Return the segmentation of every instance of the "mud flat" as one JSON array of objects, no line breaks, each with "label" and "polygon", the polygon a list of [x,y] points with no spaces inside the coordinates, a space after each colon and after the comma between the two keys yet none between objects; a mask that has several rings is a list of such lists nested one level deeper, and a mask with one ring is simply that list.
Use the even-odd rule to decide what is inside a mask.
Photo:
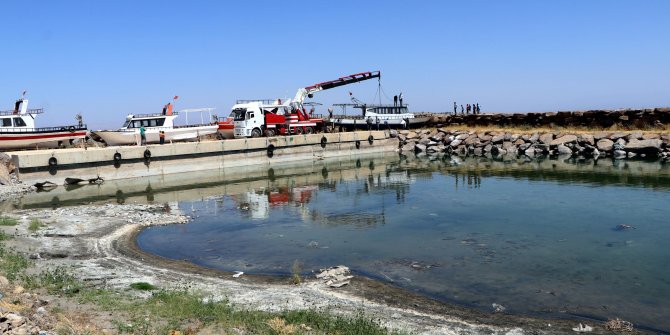
[{"label": "mud flat", "polygon": [[[270,311],[305,309],[327,309],[334,313],[352,315],[362,310],[385,327],[418,334],[561,334],[571,332],[581,320],[554,320],[508,315],[504,313],[483,312],[446,304],[360,276],[355,276],[349,285],[336,289],[328,287],[311,276],[298,286],[290,284],[288,278],[246,275],[234,279],[231,273],[198,267],[187,262],[170,260],[142,252],[135,244],[135,237],[142,229],[153,225],[180,224],[191,219],[176,208],[163,205],[123,204],[97,204],[57,209],[20,210],[7,214],[20,220],[18,225],[0,228],[7,234],[13,234],[14,238],[4,242],[9,246],[34,258],[37,272],[63,266],[78,278],[92,286],[124,290],[132,283],[145,282],[164,288],[188,288],[211,295],[215,299],[226,299],[240,308]],[[29,231],[29,221],[37,219],[44,224],[38,231]],[[592,321],[586,321],[595,328],[594,333],[607,333],[604,328]]]}]

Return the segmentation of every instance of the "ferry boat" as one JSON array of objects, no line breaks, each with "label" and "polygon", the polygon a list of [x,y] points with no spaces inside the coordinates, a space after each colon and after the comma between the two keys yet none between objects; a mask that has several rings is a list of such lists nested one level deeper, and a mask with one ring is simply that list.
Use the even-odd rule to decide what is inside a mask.
[{"label": "ferry boat", "polygon": [[[375,128],[379,125],[379,129],[386,128],[406,128],[423,125],[430,120],[430,116],[426,115],[419,115],[409,112],[407,105],[370,105],[356,103],[358,104],[336,104],[334,105],[342,108],[344,114],[331,116],[329,119],[333,126],[349,130],[359,128],[367,129],[368,127]],[[346,115],[347,107],[352,107],[356,109],[360,109],[361,113],[357,115]]]},{"label": "ferry boat", "polygon": [[82,124],[79,116],[80,124],[74,125],[51,127],[43,127],[39,128],[35,127],[35,120],[37,116],[44,113],[43,108],[35,109],[28,109],[28,99],[25,98],[25,91],[23,96],[15,102],[14,110],[0,111],[0,150],[5,149],[37,148],[42,147],[48,148],[61,146],[67,142],[71,144],[77,139],[84,139],[88,133],[86,125]]},{"label": "ferry boat", "polygon": [[[207,135],[216,134],[219,126],[215,123],[206,123],[202,119],[200,124],[188,124],[188,113],[201,113],[206,112],[210,114],[210,120],[212,108],[188,109],[177,112],[173,112],[173,107],[172,103],[168,103],[163,109],[161,113],[149,114],[129,114],[126,118],[126,120],[122,127],[116,130],[98,130],[91,132],[103,140],[108,145],[113,146],[122,145],[141,144],[140,132],[140,128],[144,126],[147,145],[148,143],[160,143],[159,131],[164,132],[166,142],[175,141],[189,141],[196,140]],[[175,120],[182,113],[186,119],[186,124],[182,125],[176,125]]]}]

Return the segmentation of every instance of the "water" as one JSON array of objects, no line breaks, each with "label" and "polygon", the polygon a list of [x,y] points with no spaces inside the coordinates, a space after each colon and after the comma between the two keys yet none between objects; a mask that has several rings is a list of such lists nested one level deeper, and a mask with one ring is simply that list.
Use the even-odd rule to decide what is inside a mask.
[{"label": "water", "polygon": [[[565,161],[495,161],[484,159],[404,159],[387,157],[334,165],[316,166],[304,173],[280,174],[240,187],[229,186],[220,195],[195,201],[183,201],[179,205],[197,218],[189,224],[148,228],[139,235],[138,244],[143,250],[170,258],[187,260],[202,266],[230,271],[264,274],[289,274],[294,261],[301,263],[304,274],[320,268],[343,264],[362,274],[443,300],[490,311],[492,303],[502,304],[511,313],[553,316],[573,314],[604,319],[617,317],[660,330],[670,331],[670,250],[666,247],[670,232],[669,209],[670,167],[659,162]],[[617,225],[630,225],[635,228],[616,230]]]}]

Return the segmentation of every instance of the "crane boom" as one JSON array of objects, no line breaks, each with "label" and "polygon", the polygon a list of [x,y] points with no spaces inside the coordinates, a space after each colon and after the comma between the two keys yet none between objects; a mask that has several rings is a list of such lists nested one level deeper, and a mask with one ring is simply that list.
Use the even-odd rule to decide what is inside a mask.
[{"label": "crane boom", "polygon": [[354,74],[347,76],[341,77],[335,80],[318,83],[304,88],[300,88],[292,102],[296,104],[299,109],[303,102],[306,97],[310,97],[313,93],[328,89],[346,85],[375,78],[380,78],[380,71],[374,71],[372,72],[363,72]]}]

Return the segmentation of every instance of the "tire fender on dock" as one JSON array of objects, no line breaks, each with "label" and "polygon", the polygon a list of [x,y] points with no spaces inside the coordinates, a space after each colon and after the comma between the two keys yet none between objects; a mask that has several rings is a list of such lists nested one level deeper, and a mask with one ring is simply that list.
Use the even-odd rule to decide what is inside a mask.
[{"label": "tire fender on dock", "polygon": [[48,159],[48,163],[49,167],[56,167],[58,165],[58,161],[56,157],[51,157]]},{"label": "tire fender on dock", "polygon": [[326,137],[324,136],[323,135],[320,141],[322,149],[323,148],[325,148],[328,141]]},{"label": "tire fender on dock", "polygon": [[374,137],[373,135],[369,135],[368,140],[368,141],[370,144],[371,145],[372,145],[374,141]]},{"label": "tire fender on dock", "polygon": [[146,159],[150,159],[152,154],[151,155],[151,151],[148,149],[146,149],[143,154],[144,158]]}]

